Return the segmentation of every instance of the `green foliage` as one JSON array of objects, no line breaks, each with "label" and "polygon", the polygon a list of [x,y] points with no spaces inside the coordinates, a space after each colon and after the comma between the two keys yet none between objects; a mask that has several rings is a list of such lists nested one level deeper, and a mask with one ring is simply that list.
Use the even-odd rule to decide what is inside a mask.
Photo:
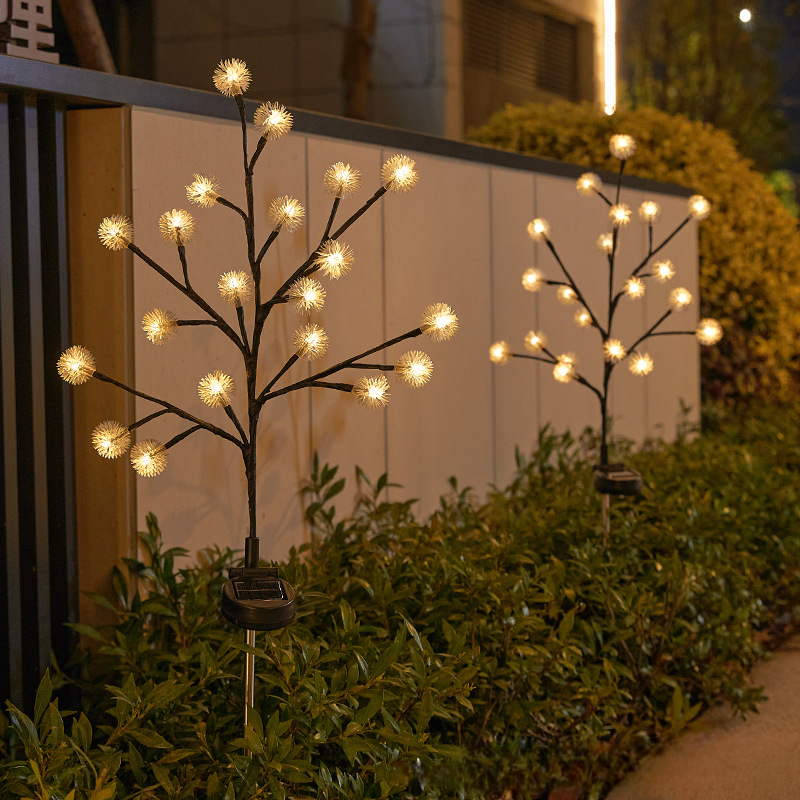
[{"label": "green foliage", "polygon": [[768,22],[768,13],[755,6],[755,24],[742,24],[738,17],[742,4],[736,0],[718,0],[700,5],[693,0],[650,0],[646,3],[630,3],[621,29],[624,42],[621,63],[625,64],[627,73],[627,93],[634,105],[652,106],[671,114],[683,114],[691,119],[709,123],[731,134],[741,152],[756,162],[761,170],[774,168],[787,154],[786,120],[780,110],[777,52],[781,36]]},{"label": "green foliage", "polygon": [[787,209],[796,219],[800,214],[800,207],[797,201],[797,192],[795,182],[791,173],[785,170],[776,170],[766,175],[765,179],[770,186]]},{"label": "green foliage", "polygon": [[797,222],[762,177],[738,153],[730,136],[710,126],[649,108],[619,111],[611,118],[589,105],[560,104],[509,106],[472,134],[473,140],[505,149],[558,159],[594,169],[618,169],[618,163],[608,153],[607,141],[612,133],[625,132],[634,136],[640,147],[625,169],[632,174],[689,187],[712,200],[712,215],[699,226],[701,314],[719,319],[726,335],[714,348],[703,348],[703,387],[708,398],[732,402],[789,401],[798,390],[798,361],[800,357],[800,233]]},{"label": "green foliage", "polygon": [[242,635],[220,619],[217,599],[232,552],[206,551],[195,565],[177,568],[183,550],[163,550],[155,519],[142,539],[146,559],[127,563],[139,591],[117,570],[116,623],[105,631],[81,630],[99,640],[99,648],[81,654],[83,710],[65,713],[50,694],[65,679],[61,673],[44,676],[32,718],[12,707],[0,723],[0,796],[84,800],[88,798],[408,798],[497,800],[509,796],[531,800],[565,784],[596,800],[647,752],[688,726],[707,705],[722,697],[743,713],[755,708],[762,694],[745,680],[748,668],[762,655],[765,631],[800,602],[800,488],[800,413],[790,409],[736,422],[713,410],[706,422],[712,433],[626,457],[646,478],[639,498],[613,499],[611,544],[602,547],[599,497],[592,491],[590,451],[594,443],[544,431],[531,457],[518,456],[519,471],[512,483],[480,503],[458,483],[427,522],[415,520],[411,502],[387,502],[385,475],[373,484],[360,472],[361,497],[352,516],[344,517],[331,508],[343,485],[336,469],[316,463],[306,491],[314,544],[293,555],[283,569],[299,591],[300,619],[286,630],[258,638],[256,715],[252,726],[242,733]]}]

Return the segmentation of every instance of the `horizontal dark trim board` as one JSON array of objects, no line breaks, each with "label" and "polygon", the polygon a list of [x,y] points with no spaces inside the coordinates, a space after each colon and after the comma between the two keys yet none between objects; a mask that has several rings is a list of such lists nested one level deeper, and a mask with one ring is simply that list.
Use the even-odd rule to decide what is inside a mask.
[{"label": "horizontal dark trim board", "polygon": [[[236,106],[230,99],[214,92],[185,88],[139,79],[0,54],[0,91],[58,95],[70,106],[103,105],[128,105],[159,109],[223,119],[238,120]],[[487,147],[371,123],[367,123],[293,108],[294,129],[303,133],[378,145],[385,148],[414,151],[490,165],[557,176],[578,177],[586,168],[554,160],[498,150]],[[681,186],[628,176],[625,182],[631,188],[678,196],[689,196],[694,192]],[[251,118],[260,101],[249,101],[247,107]],[[602,178],[609,182],[616,180],[616,174],[600,171]]]}]

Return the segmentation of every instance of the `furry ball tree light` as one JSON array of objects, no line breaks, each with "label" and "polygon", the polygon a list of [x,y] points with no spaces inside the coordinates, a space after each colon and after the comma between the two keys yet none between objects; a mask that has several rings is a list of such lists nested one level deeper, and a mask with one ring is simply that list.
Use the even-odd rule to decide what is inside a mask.
[{"label": "furry ball tree light", "polygon": [[[295,616],[295,590],[271,568],[259,566],[259,541],[256,528],[256,479],[259,418],[267,403],[290,393],[310,388],[346,392],[367,408],[382,409],[389,400],[388,372],[414,388],[429,381],[434,366],[426,353],[411,349],[392,363],[373,363],[364,360],[402,342],[424,335],[438,342],[450,339],[459,327],[455,312],[442,302],[424,308],[417,326],[305,377],[290,380],[287,375],[296,364],[323,358],[329,347],[327,331],[307,318],[323,307],[327,293],[318,277],[337,282],[351,269],[355,256],[340,237],[372,206],[388,193],[406,193],[419,181],[415,161],[404,155],[394,155],[382,165],[379,188],[353,213],[335,228],[341,203],[361,187],[361,174],[347,163],[335,163],[323,174],[324,189],[333,197],[331,211],[318,245],[281,285],[265,293],[264,260],[279,235],[297,230],[306,214],[299,201],[286,195],[273,200],[268,212],[271,228],[262,243],[257,243],[253,183],[254,169],[264,149],[291,130],[293,116],[279,103],[264,103],[255,111],[254,124],[261,134],[253,154],[248,156],[246,111],[243,96],[252,79],[244,62],[234,59],[221,62],[212,78],[217,90],[235,100],[241,122],[243,156],[244,208],[219,194],[219,184],[209,175],[198,174],[186,188],[188,200],[204,209],[222,205],[241,219],[247,245],[248,268],[224,272],[217,282],[221,300],[234,307],[237,322],[232,326],[191,284],[187,247],[196,226],[193,217],[183,209],[168,210],[157,221],[161,235],[175,245],[180,271],[175,275],[135,245],[132,221],[117,214],[103,219],[98,232],[101,242],[111,250],[127,249],[197,307],[198,318],[182,319],[165,307],[146,312],[141,324],[148,340],[158,347],[167,343],[186,326],[214,327],[233,343],[244,364],[243,418],[232,407],[237,388],[228,370],[212,369],[198,381],[197,392],[204,405],[228,418],[218,422],[200,418],[169,401],[130,387],[99,371],[91,351],[78,344],[64,351],[57,366],[62,379],[76,386],[97,378],[161,408],[129,425],[113,420],[102,421],[92,432],[92,443],[101,456],[115,459],[130,451],[130,463],[140,476],[155,477],[165,470],[173,447],[200,430],[229,442],[241,452],[247,488],[249,520],[243,568],[232,569],[222,595],[222,611],[229,620],[245,629],[247,645],[254,646],[257,630],[273,630],[289,624]],[[269,316],[280,306],[290,306],[305,319],[293,335],[294,350],[263,386],[257,382],[261,346]],[[148,437],[133,439],[139,429],[161,415],[171,415],[188,424],[165,443]],[[246,653],[245,680],[245,725],[254,702],[254,655]],[[332,381],[333,375],[365,372],[361,377]]]}]

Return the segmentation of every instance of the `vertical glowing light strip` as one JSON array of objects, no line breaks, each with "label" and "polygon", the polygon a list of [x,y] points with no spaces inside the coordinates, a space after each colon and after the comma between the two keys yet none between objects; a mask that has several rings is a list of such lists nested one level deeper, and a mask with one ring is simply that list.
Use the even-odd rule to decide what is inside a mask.
[{"label": "vertical glowing light strip", "polygon": [[612,115],[616,108],[617,97],[616,92],[616,5],[615,0],[604,0],[604,109],[606,114]]}]

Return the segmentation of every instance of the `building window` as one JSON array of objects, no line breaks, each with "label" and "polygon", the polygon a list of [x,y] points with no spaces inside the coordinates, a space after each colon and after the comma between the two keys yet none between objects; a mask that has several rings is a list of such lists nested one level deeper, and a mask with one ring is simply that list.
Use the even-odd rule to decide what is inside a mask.
[{"label": "building window", "polygon": [[561,12],[554,6],[532,0],[463,0],[464,105],[466,126],[480,124],[494,111],[511,102],[593,99],[592,61],[593,51],[593,27],[590,23]]}]

